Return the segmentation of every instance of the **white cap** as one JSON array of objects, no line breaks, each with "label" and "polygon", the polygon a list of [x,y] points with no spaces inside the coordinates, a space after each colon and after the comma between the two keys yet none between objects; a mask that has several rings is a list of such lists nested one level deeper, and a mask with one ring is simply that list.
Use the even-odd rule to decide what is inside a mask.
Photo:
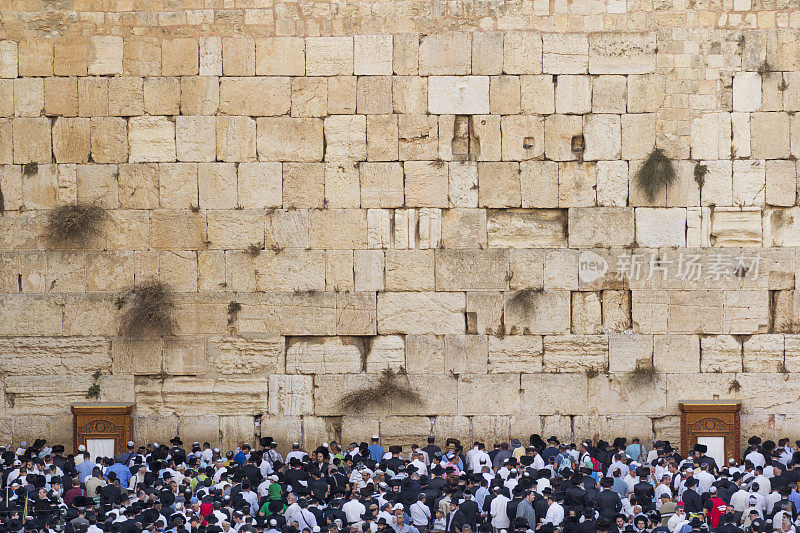
[{"label": "white cap", "polygon": [[376,434],[375,434],[370,438],[375,439],[379,439],[379,436]]},{"label": "white cap", "polygon": [[87,451],[86,450],[86,447],[83,445],[79,445],[78,450],[78,451],[83,452]]},{"label": "white cap", "polygon": [[133,447],[135,445],[133,441],[128,441],[127,444],[128,447]]},{"label": "white cap", "polygon": [[325,442],[323,442],[322,444],[322,448],[323,447],[327,448],[329,445],[329,443]]},{"label": "white cap", "polygon": [[400,510],[404,509],[404,507],[401,503],[397,503],[393,506],[393,510]]},{"label": "white cap", "polygon": [[27,447],[27,441],[23,441],[20,443],[20,447]]},{"label": "white cap", "polygon": [[314,526],[312,530],[313,532],[314,533],[319,533],[320,531],[320,527],[318,526]]}]

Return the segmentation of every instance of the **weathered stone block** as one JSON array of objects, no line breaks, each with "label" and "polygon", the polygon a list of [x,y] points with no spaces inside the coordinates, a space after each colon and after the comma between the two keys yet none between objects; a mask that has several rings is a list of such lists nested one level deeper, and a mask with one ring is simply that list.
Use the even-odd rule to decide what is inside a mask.
[{"label": "weathered stone block", "polygon": [[[311,118],[267,117],[257,119],[257,146],[259,157],[262,161],[321,161],[323,156],[323,120]],[[289,138],[292,142],[287,142]]]},{"label": "weathered stone block", "polygon": [[256,41],[256,61],[255,66],[257,75],[278,76],[303,76],[305,72],[305,40],[300,37],[267,37]]},{"label": "weathered stone block", "polygon": [[486,76],[429,76],[428,81],[428,109],[431,114],[486,114],[490,113],[489,96],[490,79]]},{"label": "weathered stone block", "polygon": [[220,112],[229,115],[272,116],[288,114],[291,107],[291,83],[289,77],[225,77],[220,79]]},{"label": "weathered stone block", "polygon": [[419,43],[419,74],[422,76],[447,74],[452,75],[465,75],[471,73],[471,35],[467,32],[450,32],[446,33],[434,33],[420,37]]},{"label": "weathered stone block", "polygon": [[465,298],[463,293],[434,293],[430,292],[420,293],[387,292],[378,294],[378,329],[381,334],[403,333],[416,334],[457,334],[465,332],[464,314],[465,310]]},{"label": "weathered stone block", "polygon": [[353,75],[354,71],[353,37],[307,37],[306,42],[306,75],[317,76]]},{"label": "weathered stone block", "polygon": [[626,33],[594,33],[589,35],[589,74],[647,74],[655,71],[656,61],[656,32]]},{"label": "weathered stone block", "polygon": [[563,334],[568,332],[570,327],[570,293],[565,291],[551,291],[521,290],[523,291],[506,293],[505,310],[505,324],[506,332],[511,335],[520,334],[526,335],[533,334]]}]

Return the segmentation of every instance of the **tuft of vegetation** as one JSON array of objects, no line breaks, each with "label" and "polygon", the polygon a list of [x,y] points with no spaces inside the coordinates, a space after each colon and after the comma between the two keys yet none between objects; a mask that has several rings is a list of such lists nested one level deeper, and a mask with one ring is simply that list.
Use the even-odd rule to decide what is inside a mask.
[{"label": "tuft of vegetation", "polygon": [[237,317],[242,308],[241,304],[235,301],[231,301],[228,305],[227,311],[228,317],[228,325],[232,326],[236,320]]},{"label": "tuft of vegetation", "polygon": [[4,197],[3,192],[1,187],[0,190],[0,216],[4,215],[5,208]]},{"label": "tuft of vegetation", "polygon": [[99,381],[102,373],[98,370],[92,374],[93,382],[87,391],[86,396],[87,399],[98,399],[100,395],[101,390]]},{"label": "tuft of vegetation", "polygon": [[766,59],[758,66],[757,70],[758,74],[762,76],[762,77],[772,72],[772,68],[771,66]]},{"label": "tuft of vegetation", "polygon": [[343,396],[339,403],[340,408],[344,411],[350,411],[357,408],[361,409],[366,405],[386,405],[390,400],[394,399],[416,404],[424,404],[422,397],[410,386],[408,378],[403,369],[397,372],[387,368],[368,386],[349,392]]},{"label": "tuft of vegetation", "polygon": [[787,90],[789,86],[789,85],[785,79],[783,77],[777,87],[779,91],[783,92]]},{"label": "tuft of vegetation", "polygon": [[781,361],[777,366],[777,371],[780,373],[788,374],[790,372],[789,371],[784,361]]},{"label": "tuft of vegetation", "polygon": [[598,377],[600,373],[599,369],[595,367],[590,367],[585,370],[585,374],[588,379],[592,379]]},{"label": "tuft of vegetation", "polygon": [[632,384],[637,387],[653,383],[658,375],[651,359],[637,359],[634,370],[631,372],[629,377]]},{"label": "tuft of vegetation", "polygon": [[130,304],[121,319],[120,330],[120,335],[124,336],[141,337],[152,335],[163,336],[171,334],[176,325],[173,315],[174,307],[174,302],[172,294],[169,288],[159,281],[150,281],[133,289],[125,300]]},{"label": "tuft of vegetation", "polygon": [[671,160],[664,153],[660,148],[654,148],[640,169],[636,172],[635,177],[637,187],[644,192],[649,201],[653,201],[658,193],[674,181],[676,175],[674,167]]},{"label": "tuft of vegetation", "polygon": [[730,393],[735,392],[739,392],[742,388],[740,383],[737,379],[733,379],[730,383],[728,391]]},{"label": "tuft of vegetation", "polygon": [[54,208],[48,215],[46,227],[46,236],[53,242],[67,242],[84,241],[88,238],[100,234],[107,215],[106,211],[100,206],[93,204],[69,204]]},{"label": "tuft of vegetation", "polygon": [[38,172],[38,163],[34,162],[30,162],[23,165],[23,174],[26,176],[35,176]]},{"label": "tuft of vegetation", "polygon": [[114,304],[117,310],[121,310],[124,306],[126,302],[126,301],[125,297],[121,296],[119,296],[115,299]]},{"label": "tuft of vegetation", "polygon": [[709,172],[707,166],[700,163],[696,163],[694,170],[694,178],[700,189],[703,187],[706,174]]},{"label": "tuft of vegetation", "polygon": [[258,256],[264,248],[261,243],[254,243],[247,246],[246,252],[250,257],[254,258]]}]

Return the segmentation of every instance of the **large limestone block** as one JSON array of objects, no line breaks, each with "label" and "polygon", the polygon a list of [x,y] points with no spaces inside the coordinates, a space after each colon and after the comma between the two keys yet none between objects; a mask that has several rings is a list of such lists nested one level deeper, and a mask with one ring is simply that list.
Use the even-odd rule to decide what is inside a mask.
[{"label": "large limestone block", "polygon": [[[199,74],[199,46],[198,39],[188,37],[182,38],[167,39],[162,41],[161,52],[162,57],[161,62],[161,76],[193,76]],[[220,70],[219,74],[221,74],[221,43],[220,46]]]},{"label": "large limestone block", "polygon": [[364,340],[356,337],[297,337],[289,339],[286,355],[286,372],[304,374],[337,374],[360,373],[362,369],[362,360],[367,349]]},{"label": "large limestone block", "polygon": [[487,226],[488,242],[490,247],[509,248],[544,248],[567,247],[567,211],[555,209],[533,209],[529,210],[517,209],[515,210],[490,210],[487,215]]},{"label": "large limestone block", "polygon": [[762,80],[759,72],[750,72],[742,71],[734,74],[733,83],[733,110],[739,112],[751,112],[760,110],[762,102]]},{"label": "large limestone block", "polygon": [[[281,252],[273,251],[267,251],[263,252],[253,259],[245,254],[228,254],[229,260],[227,267],[229,274],[229,279],[247,280],[249,272],[254,271],[255,291],[301,291],[324,290],[325,284],[325,253],[321,250],[286,250]],[[247,285],[239,286],[241,281],[235,281],[231,283],[231,290],[245,290],[252,288]]]},{"label": "large limestone block", "polygon": [[688,374],[700,372],[700,337],[693,335],[666,334],[668,335],[654,335],[653,340],[653,365],[659,373],[684,373]]},{"label": "large limestone block", "polygon": [[751,115],[750,125],[751,135],[751,158],[756,159],[784,159],[790,156],[790,119],[788,113],[778,112],[758,112]]},{"label": "large limestone block", "polygon": [[682,208],[673,208],[665,209],[640,207],[636,209],[636,240],[639,246],[657,248],[671,246],[685,246],[686,240],[686,210]]},{"label": "large limestone block", "polygon": [[605,372],[609,366],[609,347],[608,336],[604,335],[546,335],[544,339],[544,368],[546,372],[583,372],[590,369]]},{"label": "large limestone block", "polygon": [[157,117],[142,116],[130,118],[128,125],[128,136],[130,147],[130,162],[147,162],[174,161],[176,157],[175,132],[175,124],[166,117]]},{"label": "large limestone block", "polygon": [[743,372],[780,372],[785,369],[784,350],[784,336],[780,334],[766,334],[764,335],[755,335],[747,339],[743,343]]},{"label": "large limestone block", "polygon": [[285,375],[271,374],[269,378],[269,414],[274,415],[304,415],[313,413],[313,377],[301,375]]},{"label": "large limestone block", "polygon": [[416,293],[388,292],[379,294],[378,301],[378,329],[381,334],[403,333],[416,334],[459,334],[465,332],[465,297],[463,293]]},{"label": "large limestone block", "polygon": [[385,281],[386,289],[390,291],[424,291],[435,290],[435,259],[433,250],[415,250],[387,250],[385,260]]},{"label": "large limestone block", "polygon": [[591,208],[569,208],[569,246],[575,248],[589,248],[605,246],[628,246],[634,242],[634,209],[625,207],[595,207]]},{"label": "large limestone block", "polygon": [[229,115],[264,116],[272,116],[288,114],[291,106],[291,83],[289,77],[223,77],[220,81],[220,112]]},{"label": "large limestone block", "polygon": [[669,291],[669,309],[668,328],[670,333],[717,333],[722,331],[727,311],[723,310],[723,293],[719,291],[689,290],[687,291]]},{"label": "large limestone block", "polygon": [[589,76],[577,75],[565,75],[558,77],[558,82],[555,87],[555,107],[556,113],[563,114],[582,114],[591,112],[591,102],[592,92],[591,79]]},{"label": "large limestone block", "polygon": [[631,303],[629,291],[624,290],[604,290],[602,293],[602,322],[603,326],[606,330],[620,332],[625,331],[631,328]]},{"label": "large limestone block", "polygon": [[118,36],[92,36],[90,40],[87,52],[88,74],[93,76],[104,75],[118,75],[123,74],[123,38]]},{"label": "large limestone block", "polygon": [[164,343],[164,354],[163,363],[165,372],[172,375],[201,375],[206,373],[206,346],[205,339],[201,337],[175,337],[166,340]]},{"label": "large limestone block", "polygon": [[526,161],[520,163],[520,181],[522,208],[554,208],[558,206],[558,164],[551,161]]},{"label": "large limestone block", "polygon": [[701,351],[701,372],[742,372],[743,366],[743,346],[735,337],[728,335],[718,335],[716,336],[708,336],[700,338]]},{"label": "large limestone block", "polygon": [[256,160],[256,121],[249,117],[231,116],[216,117],[216,132],[215,153],[218,160],[229,162],[248,162]]},{"label": "large limestone block", "polygon": [[[371,402],[363,402],[359,407],[360,412],[367,415],[382,414],[418,416],[424,414],[457,413],[459,400],[458,389],[459,385],[455,377],[447,374],[432,375],[420,374],[398,374],[395,379],[402,386],[406,386],[420,395],[421,403],[385,396]],[[316,376],[314,390],[314,404],[315,414],[319,416],[337,416],[349,412],[342,409],[341,402],[346,393],[372,387],[379,382],[379,376],[375,374],[327,374]]]},{"label": "large limestone block", "polygon": [[50,374],[90,374],[96,371],[109,371],[111,367],[111,359],[108,340],[101,337],[14,337],[6,338],[0,349],[0,368],[7,374],[31,375]]},{"label": "large limestone block", "polygon": [[769,325],[769,292],[765,290],[740,290],[738,291],[725,291],[724,296],[724,313],[723,332],[733,334],[743,334],[766,333]]},{"label": "large limestone block", "polygon": [[603,330],[602,315],[601,293],[592,291],[572,292],[571,307],[571,314],[572,318],[571,329],[571,333],[582,334],[594,334],[599,333]]},{"label": "large limestone block", "polygon": [[628,201],[628,187],[629,183],[628,174],[628,165],[627,161],[598,161],[597,166],[597,206],[619,207],[623,207],[627,205]]},{"label": "large limestone block", "polygon": [[[585,412],[588,399],[588,381],[585,373],[535,373],[531,374],[523,373],[521,377],[522,398],[521,408],[527,411],[544,415],[566,415]],[[547,436],[553,433],[546,432]]]},{"label": "large limestone block", "polygon": [[309,219],[309,240],[313,248],[332,249],[357,249],[366,247],[367,235],[366,212],[362,210],[344,209],[329,209],[325,210],[312,210]]},{"label": "large limestone block", "polygon": [[388,416],[380,419],[380,430],[379,434],[383,443],[390,443],[394,445],[402,446],[404,450],[409,449],[411,445],[426,442],[427,438],[431,433],[432,426],[432,422],[431,418],[423,416]]},{"label": "large limestone block", "polygon": [[[91,375],[43,375],[32,376],[8,376],[5,381],[5,399],[13,398],[13,409],[16,414],[27,414],[34,415],[42,413],[57,414],[68,414],[70,403],[85,402],[88,389],[95,381]],[[133,376],[116,376],[104,375],[99,378],[100,393],[99,402],[134,402],[134,383]]]},{"label": "large limestone block", "polygon": [[504,294],[499,291],[495,292],[481,291],[479,292],[467,292],[467,333],[474,333],[492,335],[504,335],[505,331],[503,322],[504,306]]},{"label": "large limestone block", "polygon": [[0,316],[0,329],[7,335],[18,336],[53,336],[62,334],[61,313],[57,311],[60,305],[53,297],[38,295],[12,295],[0,295],[0,302],[3,306],[4,311]]},{"label": "large limestone block", "polygon": [[269,381],[266,377],[260,378],[228,378],[210,379],[191,377],[172,377],[164,380],[160,379],[141,380],[136,382],[136,391],[137,411],[144,413],[158,412],[167,409],[174,410],[179,413],[203,412],[218,413],[222,415],[241,415],[247,413],[258,414],[268,410],[268,391]]},{"label": "large limestone block", "polygon": [[444,373],[444,337],[435,335],[406,335],[406,369],[409,374],[439,374]]},{"label": "large limestone block", "polygon": [[507,289],[508,255],[507,250],[437,250],[436,255],[436,289],[440,291],[503,289]]},{"label": "large limestone block", "polygon": [[505,76],[492,76],[490,83],[490,109],[493,114],[508,115],[521,113],[521,84],[520,77],[504,75]]},{"label": "large limestone block", "polygon": [[546,291],[524,290],[522,291],[506,293],[505,311],[504,312],[506,333],[513,335],[518,334],[528,335],[545,334],[564,334],[568,332],[570,327],[570,293],[566,291]]},{"label": "large limestone block", "polygon": [[559,164],[558,189],[558,197],[559,207],[565,208],[574,207],[593,207],[596,203],[596,193],[597,167],[595,163],[564,162]]},{"label": "large limestone block", "polygon": [[613,373],[626,372],[631,372],[639,366],[651,364],[653,359],[654,341],[653,335],[639,334],[613,334],[609,336],[609,371]]},{"label": "large limestone block", "polygon": [[284,367],[284,342],[283,337],[258,335],[251,335],[244,337],[211,337],[208,342],[208,352],[210,363],[219,373],[228,375],[239,374],[250,374],[271,373],[282,371]]},{"label": "large limestone block", "polygon": [[[665,98],[665,76],[662,74],[647,74],[645,75],[631,75],[627,77],[627,111],[631,113],[654,112],[658,111],[661,107]],[[597,87],[597,81],[594,86]]]},{"label": "large limestone block", "polygon": [[546,116],[545,125],[545,154],[547,158],[557,161],[572,161],[576,159],[576,155],[572,152],[571,145],[573,136],[582,134],[582,118],[578,115],[568,115],[558,114]]},{"label": "large limestone block", "polygon": [[524,113],[531,114],[551,114],[555,112],[555,84],[551,75],[525,75],[520,77],[521,108]]},{"label": "large limestone block", "polygon": [[465,75],[471,73],[471,56],[472,38],[470,32],[447,32],[445,33],[433,33],[423,36],[419,40],[419,74],[422,76],[447,74],[452,75]]},{"label": "large limestone block", "polygon": [[13,118],[13,162],[17,164],[25,164],[33,162],[42,164],[51,162],[51,126],[49,118],[43,117],[39,118]]},{"label": "large limestone block", "polygon": [[697,118],[692,121],[691,146],[691,158],[700,160],[709,159],[713,160],[730,158],[731,152],[731,113],[707,113]]},{"label": "large limestone block", "polygon": [[118,337],[112,343],[113,365],[114,374],[156,375],[163,371],[163,343],[161,339],[142,339]]},{"label": "large limestone block", "polygon": [[365,343],[366,364],[365,368],[367,373],[378,373],[388,369],[399,372],[406,366],[405,355],[405,342],[402,336],[396,335],[387,335],[383,336],[372,337],[369,344]]},{"label": "large limestone block", "polygon": [[520,408],[520,374],[465,374],[458,377],[458,413],[464,415],[486,415],[491,414],[508,415],[518,413]]},{"label": "large limestone block", "polygon": [[445,370],[455,375],[466,374],[485,374],[487,370],[488,338],[484,335],[445,335]]},{"label": "large limestone block", "polygon": [[550,74],[583,74],[587,73],[589,58],[589,40],[587,34],[577,33],[546,33],[542,35],[543,47],[543,72]]},{"label": "large limestone block", "polygon": [[336,294],[313,292],[299,292],[295,293],[271,293],[260,295],[256,298],[241,301],[242,308],[237,317],[240,333],[280,334],[295,335],[333,335],[336,331],[337,307]]},{"label": "large limestone block", "polygon": [[405,178],[405,205],[409,207],[449,207],[448,198],[449,182],[448,167],[443,163],[436,161],[406,161],[403,166]]},{"label": "large limestone block", "polygon": [[608,160],[612,160],[620,158],[621,142],[621,130],[620,119],[618,115],[596,114],[585,116],[584,123],[584,135],[586,146],[584,154],[585,161]]},{"label": "large limestone block", "polygon": [[353,42],[353,37],[307,37],[306,42],[306,74],[316,76],[352,75],[354,71]]},{"label": "large limestone block", "polygon": [[323,156],[323,124],[322,120],[310,118],[270,117],[257,119],[257,146],[260,159],[266,161],[321,161]]},{"label": "large limestone block", "polygon": [[[134,414],[134,440],[137,442],[157,442],[166,441],[178,434],[179,418],[174,414],[150,414],[142,415]],[[219,440],[219,431],[217,426],[216,440],[212,431],[204,430],[200,432],[204,437],[199,437],[201,442],[207,441],[215,445]],[[187,435],[191,432],[192,436],[197,438],[197,434],[189,430],[182,437],[189,439]],[[207,416],[207,418],[213,418],[218,422],[218,417]],[[202,417],[190,417],[190,420],[195,420]],[[189,428],[194,427],[190,421]]]},{"label": "large limestone block", "polygon": [[[542,35],[537,32],[510,31],[503,35],[502,69],[505,74],[540,74],[542,71]],[[495,56],[494,61],[499,60]]]},{"label": "large limestone block", "polygon": [[737,160],[733,162],[733,204],[742,206],[763,205],[765,201],[765,187],[766,189],[765,166],[764,161]]},{"label": "large limestone block", "polygon": [[324,122],[325,161],[360,161],[366,159],[366,117],[362,115],[347,116],[342,114],[327,117]]},{"label": "large limestone block", "polygon": [[453,114],[457,115],[486,114],[490,113],[489,96],[489,84],[490,80],[488,76],[430,76],[428,80],[428,112],[435,114]]},{"label": "large limestone block", "polygon": [[590,412],[596,412],[602,414],[632,413],[660,416],[666,412],[667,394],[667,378],[662,375],[657,375],[652,382],[640,383],[627,373],[604,376],[589,380],[588,394],[592,401]]},{"label": "large limestone block", "polygon": [[765,162],[765,169],[766,189],[765,200],[768,205],[791,207],[796,204],[797,190],[797,178],[796,163],[792,161],[774,160],[770,160]]},{"label": "large limestone block", "polygon": [[501,125],[502,133],[502,156],[503,160],[517,161],[542,158],[544,154],[544,121],[540,116],[520,115],[510,115],[502,117]]},{"label": "large limestone block", "polygon": [[654,113],[629,113],[621,116],[622,142],[622,147],[621,151],[622,159],[630,160],[639,159],[643,160],[646,159],[654,147],[656,138],[656,122]]},{"label": "large limestone block", "polygon": [[493,208],[510,207],[521,207],[521,197],[519,163],[513,162],[485,162],[478,165],[478,200],[480,206]]},{"label": "large limestone block", "polygon": [[537,335],[511,335],[502,337],[494,336],[488,336],[488,372],[493,373],[505,373],[522,372],[524,381],[524,375],[543,371],[543,344],[542,337]]},{"label": "large limestone block", "polygon": [[747,247],[760,246],[762,241],[762,227],[761,210],[757,208],[716,208],[713,212],[711,218],[711,244],[718,247]]},{"label": "large limestone block", "polygon": [[303,76],[305,72],[305,40],[300,37],[267,37],[256,41],[256,58],[255,69],[257,75],[278,76]]},{"label": "large limestone block", "polygon": [[654,32],[626,33],[594,33],[589,35],[589,74],[645,74],[654,72],[656,64],[656,36]]},{"label": "large limestone block", "polygon": [[13,81],[15,116],[30,117],[39,117],[44,109],[45,105],[44,84],[42,78],[20,78]]},{"label": "large limestone block", "polygon": [[11,40],[2,40],[0,43],[0,78],[16,78],[18,74],[18,42]]}]

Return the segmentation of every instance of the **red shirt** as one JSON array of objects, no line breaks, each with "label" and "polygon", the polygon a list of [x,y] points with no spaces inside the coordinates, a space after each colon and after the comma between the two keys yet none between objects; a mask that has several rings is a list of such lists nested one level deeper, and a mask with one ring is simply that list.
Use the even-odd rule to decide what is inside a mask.
[{"label": "red shirt", "polygon": [[721,498],[717,497],[712,497],[709,501],[711,508],[709,512],[709,520],[711,528],[717,528],[719,524],[720,517],[725,513],[727,505]]}]

